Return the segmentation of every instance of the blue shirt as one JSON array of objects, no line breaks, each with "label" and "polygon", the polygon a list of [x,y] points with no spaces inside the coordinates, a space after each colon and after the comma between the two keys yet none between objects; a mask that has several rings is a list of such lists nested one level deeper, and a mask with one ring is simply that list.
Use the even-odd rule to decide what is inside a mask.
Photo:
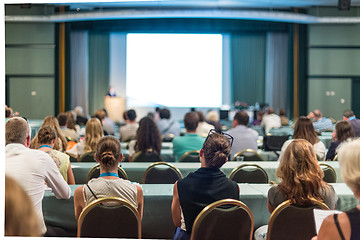
[{"label": "blue shirt", "polygon": [[317,130],[321,131],[327,129],[332,129],[333,131],[333,125],[331,120],[327,118],[324,117],[315,122],[313,122],[313,127],[314,125],[315,130]]}]

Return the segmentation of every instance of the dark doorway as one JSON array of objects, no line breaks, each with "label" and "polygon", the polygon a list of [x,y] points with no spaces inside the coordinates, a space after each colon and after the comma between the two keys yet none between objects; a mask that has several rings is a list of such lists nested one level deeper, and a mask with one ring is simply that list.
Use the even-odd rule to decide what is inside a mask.
[{"label": "dark doorway", "polygon": [[357,118],[360,118],[360,78],[353,78],[352,83],[352,98],[351,103],[352,109]]}]

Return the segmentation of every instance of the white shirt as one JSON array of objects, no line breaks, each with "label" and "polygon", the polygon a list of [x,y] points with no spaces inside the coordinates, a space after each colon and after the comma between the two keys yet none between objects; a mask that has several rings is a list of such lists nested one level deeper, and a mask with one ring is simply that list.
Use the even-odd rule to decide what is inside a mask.
[{"label": "white shirt", "polygon": [[262,125],[265,129],[265,133],[267,134],[273,128],[280,128],[281,126],[281,120],[279,116],[275,114],[269,114],[264,116],[261,122],[261,127]]},{"label": "white shirt", "polygon": [[41,233],[43,235],[46,231],[46,227],[43,219],[42,206],[42,201],[44,196],[45,186],[45,181],[52,190],[57,199],[69,199],[71,194],[71,189],[65,181],[59,171],[56,165],[52,159],[47,153],[37,150],[30,149],[21,144],[14,143],[6,145],[5,150],[5,173],[16,180],[20,184],[30,197],[33,202],[35,210],[38,215],[40,221]]},{"label": "white shirt", "polygon": [[[320,141],[313,145],[315,150],[315,153],[319,156],[320,160],[320,161],[324,161],[325,159],[324,160],[326,153],[326,148],[324,144]],[[284,153],[289,144],[294,140],[292,139],[288,139],[290,140],[285,141],[281,149],[281,152],[278,160],[280,161],[282,156]]]},{"label": "white shirt", "polygon": [[210,133],[208,132],[212,129],[216,129],[215,128],[213,125],[206,123],[208,122],[202,121],[204,122],[199,122],[198,126],[196,130],[196,133],[200,136],[205,137]]}]

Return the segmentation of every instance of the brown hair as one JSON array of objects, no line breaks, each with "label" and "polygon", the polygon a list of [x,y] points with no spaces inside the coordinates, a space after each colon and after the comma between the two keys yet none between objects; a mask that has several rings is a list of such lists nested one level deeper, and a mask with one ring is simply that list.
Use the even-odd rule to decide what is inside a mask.
[{"label": "brown hair", "polygon": [[[46,117],[45,117],[43,122],[41,126],[41,128],[47,126],[49,126],[53,128],[56,132],[57,137],[55,141],[54,150],[63,151],[65,151],[67,147],[67,142],[65,138],[62,134],[60,130],[60,128],[58,122],[56,118],[52,116],[48,116]],[[30,147],[30,148],[34,149],[38,149],[40,145],[39,146],[38,139],[38,133],[33,139],[31,142]]]},{"label": "brown hair", "polygon": [[29,126],[25,119],[24,119],[20,117],[13,117],[8,120],[5,125],[5,144],[18,143],[23,144],[27,141],[26,140],[30,133]]},{"label": "brown hair", "polygon": [[281,178],[281,181],[278,186],[280,191],[293,203],[300,205],[304,205],[311,204],[310,198],[314,198],[323,202],[323,200],[320,194],[320,190],[325,188],[326,183],[322,180],[324,175],[317,161],[315,151],[312,144],[303,139],[294,139],[286,149],[278,167],[276,174],[277,177]]},{"label": "brown hair", "polygon": [[101,138],[97,145],[96,153],[96,157],[99,161],[101,166],[105,169],[111,169],[115,167],[118,160],[121,156],[121,147],[120,143],[118,139],[112,136],[106,136],[102,138]]},{"label": "brown hair", "polygon": [[199,117],[197,113],[198,112],[189,112],[185,114],[184,119],[184,124],[185,128],[189,131],[195,131],[198,125],[199,121]]},{"label": "brown hair", "polygon": [[161,137],[160,133],[156,124],[152,119],[148,117],[145,117],[140,120],[139,124],[139,128],[137,129],[136,138],[135,150],[138,152],[139,151],[144,153],[146,150],[151,149],[160,156],[161,146]]},{"label": "brown hair", "polygon": [[318,142],[319,142],[319,140],[317,136],[312,122],[309,118],[302,116],[297,120],[297,121],[295,125],[294,132],[292,138],[295,139],[304,139],[311,143],[313,145]]},{"label": "brown hair", "polygon": [[208,167],[219,168],[226,162],[229,155],[231,149],[230,142],[224,135],[216,133],[212,133],[214,134],[209,135],[205,141],[203,145],[203,152],[204,158]]},{"label": "brown hair", "polygon": [[38,143],[41,144],[46,144],[51,143],[52,140],[56,139],[56,134],[55,130],[51,127],[50,126],[46,126],[41,128],[40,129],[37,135],[38,135]]},{"label": "brown hair", "polygon": [[355,138],[353,129],[351,125],[348,121],[340,121],[336,124],[335,128],[337,140],[340,142],[342,142],[348,139],[349,138]]},{"label": "brown hair", "polygon": [[99,141],[103,136],[103,130],[100,122],[99,119],[95,118],[92,118],[88,120],[85,127],[85,137],[84,152],[92,152],[96,150],[96,146]]},{"label": "brown hair", "polygon": [[235,114],[234,119],[235,120],[237,121],[239,125],[242,125],[247,126],[249,122],[249,118],[248,114],[244,111],[239,111]]},{"label": "brown hair", "polygon": [[33,237],[40,236],[40,229],[39,220],[35,211],[32,200],[30,198],[20,185],[12,178],[6,175],[5,176],[5,233],[4,231],[5,236],[31,236]]},{"label": "brown hair", "polygon": [[59,113],[57,116],[57,119],[60,126],[65,126],[67,124],[68,120],[68,114],[64,112],[63,113]]}]

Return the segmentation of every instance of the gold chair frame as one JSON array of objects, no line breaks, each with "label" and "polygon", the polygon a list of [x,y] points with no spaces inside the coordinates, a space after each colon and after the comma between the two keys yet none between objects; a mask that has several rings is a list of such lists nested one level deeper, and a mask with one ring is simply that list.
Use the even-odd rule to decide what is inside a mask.
[{"label": "gold chair frame", "polygon": [[338,161],[338,155],[336,154],[332,161]]},{"label": "gold chair frame", "polygon": [[232,161],[236,161],[236,158],[244,153],[254,153],[254,155],[255,155],[261,159],[261,161],[264,161],[263,157],[256,151],[252,149],[246,149],[244,150],[239,152],[235,154],[233,158],[232,157]]},{"label": "gold chair frame", "polygon": [[194,150],[186,152],[180,157],[179,162],[182,162],[184,158],[185,158],[190,155],[194,155],[192,154],[197,153],[199,155],[200,154],[200,150]]},{"label": "gold chair frame", "polygon": [[203,219],[214,209],[220,206],[225,205],[235,205],[240,207],[244,209],[248,214],[250,216],[251,222],[250,236],[249,240],[252,240],[253,236],[254,228],[254,220],[253,215],[249,208],[242,202],[237,200],[231,199],[223,199],[212,203],[208,205],[199,213],[194,222],[192,231],[191,236],[191,240],[196,240],[195,237],[199,227]]},{"label": "gold chair frame", "polygon": [[323,166],[327,168],[331,169],[334,174],[335,178],[335,181],[337,179],[337,175],[335,169],[331,166],[325,163],[319,163],[320,167]]},{"label": "gold chair frame", "polygon": [[100,204],[112,202],[111,203],[117,202],[119,206],[120,205],[124,205],[130,209],[135,215],[137,219],[138,225],[138,239],[142,238],[141,237],[141,220],[140,215],[136,207],[135,207],[128,201],[124,199],[116,197],[108,197],[104,198],[100,198],[92,202],[83,209],[80,215],[78,220],[77,237],[80,238],[81,227],[84,219],[87,213],[93,209],[95,207]]},{"label": "gold chair frame", "polygon": [[[89,170],[87,177],[87,183],[90,179],[90,177],[97,168],[100,168],[100,164],[98,162],[96,165]],[[118,167],[118,171],[120,171],[122,175],[124,180],[128,180],[128,178],[127,174],[124,169],[119,166]]]},{"label": "gold chair frame", "polygon": [[230,174],[228,178],[231,180],[232,180],[232,179],[237,172],[241,169],[245,167],[254,167],[262,171],[266,176],[267,182],[269,182],[268,174],[266,172],[262,167],[256,164],[243,164],[233,169]]},{"label": "gold chair frame", "polygon": [[156,162],[154,163],[153,163],[148,167],[144,173],[143,178],[143,184],[147,184],[145,182],[146,176],[151,169],[156,167],[160,165],[164,165],[167,166],[175,171],[179,177],[179,179],[182,179],[183,177],[181,172],[178,168],[171,164],[166,162]]}]

